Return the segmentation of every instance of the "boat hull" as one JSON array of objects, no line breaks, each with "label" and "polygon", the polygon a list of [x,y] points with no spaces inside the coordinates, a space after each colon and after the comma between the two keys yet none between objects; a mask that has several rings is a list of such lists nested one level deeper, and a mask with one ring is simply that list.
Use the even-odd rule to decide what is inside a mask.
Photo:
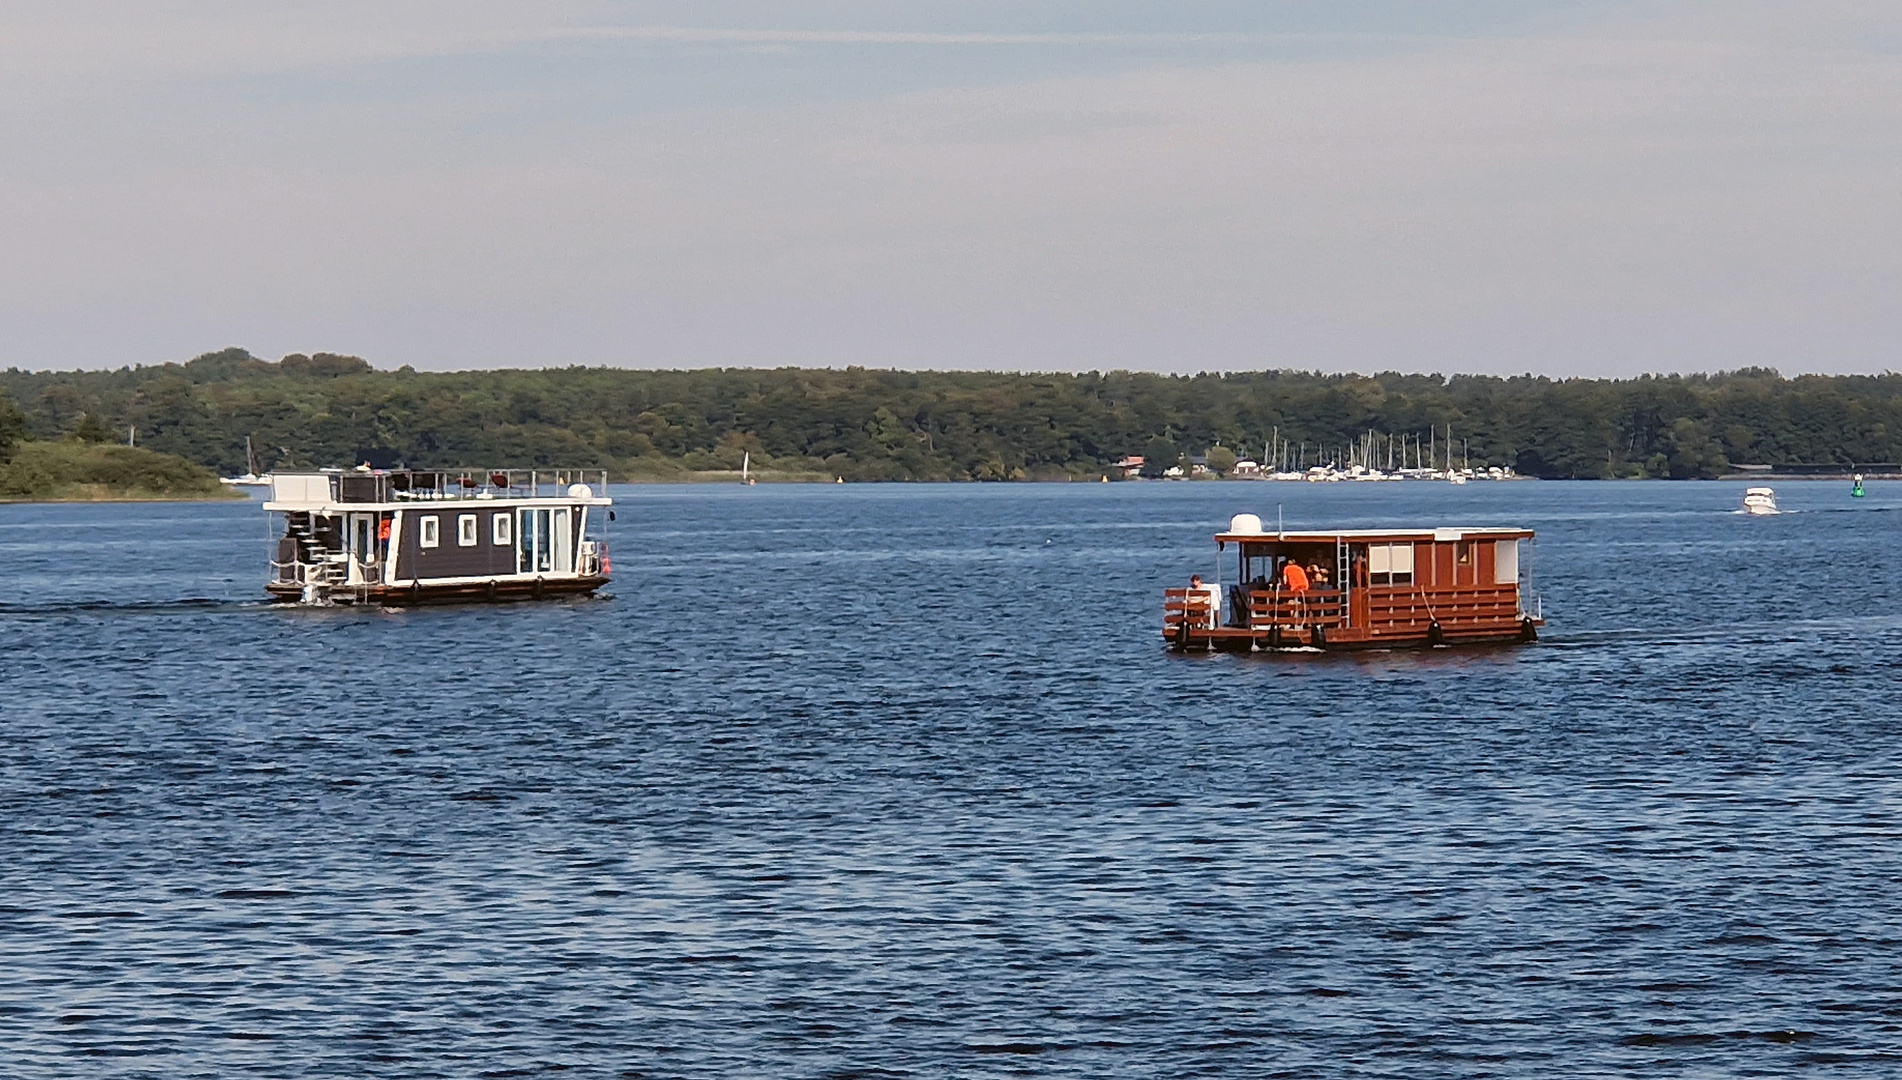
[{"label": "boat hull", "polygon": [[607,575],[591,576],[552,578],[501,578],[485,581],[464,581],[437,583],[422,581],[382,584],[325,586],[314,599],[307,596],[303,587],[293,583],[270,583],[266,588],[271,599],[278,603],[402,606],[432,604],[507,602],[548,599],[590,594],[610,583]]},{"label": "boat hull", "polygon": [[1523,619],[1447,627],[1433,624],[1419,627],[1372,632],[1358,628],[1288,627],[1266,630],[1231,627],[1176,627],[1164,631],[1165,642],[1175,651],[1282,652],[1389,650],[1491,645],[1528,644],[1536,642],[1543,620],[1528,617]]}]

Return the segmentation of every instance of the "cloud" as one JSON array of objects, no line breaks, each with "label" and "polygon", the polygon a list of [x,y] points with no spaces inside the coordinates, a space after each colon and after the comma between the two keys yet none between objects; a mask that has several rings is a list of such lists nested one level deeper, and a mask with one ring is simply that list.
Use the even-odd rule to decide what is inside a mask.
[{"label": "cloud", "polygon": [[[556,56],[541,68],[442,58],[286,88],[272,81],[174,82],[139,95],[67,96],[42,113],[0,131],[18,151],[0,164],[0,224],[15,257],[0,267],[0,364],[151,362],[237,341],[264,352],[337,347],[392,364],[816,362],[1034,368],[1279,366],[1597,372],[1774,364],[1788,370],[1893,368],[1902,244],[1902,55],[1882,43],[1902,19],[1872,4],[1676,6],[1515,35],[1423,39],[1404,48],[1264,60],[1226,55],[1087,70],[971,71],[898,91],[829,93],[839,65],[778,57]],[[495,36],[536,38],[599,26],[567,10]],[[711,44],[782,45],[745,30]],[[749,83],[745,96],[713,92],[723,79]]]}]

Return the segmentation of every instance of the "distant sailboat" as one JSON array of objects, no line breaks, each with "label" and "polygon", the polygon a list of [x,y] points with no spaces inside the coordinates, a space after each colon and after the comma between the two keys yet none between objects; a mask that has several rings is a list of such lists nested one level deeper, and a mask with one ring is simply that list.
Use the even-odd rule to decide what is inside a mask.
[{"label": "distant sailboat", "polygon": [[246,473],[240,476],[220,478],[220,482],[226,485],[236,487],[269,487],[273,481],[269,474],[260,475],[257,471],[257,462],[251,437],[247,436],[245,440],[247,468]]},{"label": "distant sailboat", "polygon": [[742,481],[744,485],[752,486],[756,484],[756,480],[750,476],[750,452],[743,452],[742,477]]}]

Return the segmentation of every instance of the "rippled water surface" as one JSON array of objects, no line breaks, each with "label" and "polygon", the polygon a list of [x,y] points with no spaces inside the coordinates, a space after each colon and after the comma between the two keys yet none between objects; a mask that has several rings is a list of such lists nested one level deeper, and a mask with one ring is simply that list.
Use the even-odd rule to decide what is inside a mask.
[{"label": "rippled water surface", "polygon": [[[1902,1071],[1902,613],[1902,485],[1782,484],[1783,517],[1743,518],[1736,484],[661,487],[618,489],[611,600],[395,611],[285,610],[258,605],[266,532],[256,504],[0,507],[0,1073],[10,1076],[788,1076],[1287,1076],[1892,1075]],[[1280,501],[1289,525],[1524,524],[1540,531],[1529,565],[1551,625],[1533,648],[1263,658],[1165,654],[1158,634],[1160,589],[1213,568],[1211,534],[1237,510],[1273,516]]]}]

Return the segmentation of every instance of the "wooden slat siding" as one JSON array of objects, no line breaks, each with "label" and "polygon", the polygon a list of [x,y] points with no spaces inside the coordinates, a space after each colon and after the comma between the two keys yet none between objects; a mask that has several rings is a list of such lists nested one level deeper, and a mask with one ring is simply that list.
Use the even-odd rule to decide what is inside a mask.
[{"label": "wooden slat siding", "polygon": [[1165,589],[1164,614],[1164,631],[1172,633],[1180,629],[1185,619],[1189,621],[1191,630],[1206,628],[1211,620],[1213,606],[1207,593],[1183,588]]},{"label": "wooden slat siding", "polygon": [[[1281,591],[1254,591],[1249,594],[1250,630],[1265,632],[1276,626],[1333,628],[1346,626],[1347,620],[1341,595],[1338,590],[1311,590],[1303,595]],[[1305,602],[1296,597],[1307,597]]]},{"label": "wooden slat siding", "polygon": [[1516,624],[1520,617],[1517,586],[1509,584],[1427,589],[1417,589],[1404,586],[1374,587],[1369,590],[1370,632],[1376,637],[1415,636],[1424,632],[1436,620],[1446,633],[1479,628],[1495,629]]},{"label": "wooden slat siding", "polygon": [[1475,585],[1493,585],[1496,579],[1496,561],[1495,542],[1491,540],[1475,541],[1474,561]]},{"label": "wooden slat siding", "polygon": [[1433,568],[1433,587],[1437,589],[1446,589],[1455,587],[1458,583],[1455,571],[1455,554],[1454,544],[1436,542],[1430,545],[1431,557],[1430,561]]}]

